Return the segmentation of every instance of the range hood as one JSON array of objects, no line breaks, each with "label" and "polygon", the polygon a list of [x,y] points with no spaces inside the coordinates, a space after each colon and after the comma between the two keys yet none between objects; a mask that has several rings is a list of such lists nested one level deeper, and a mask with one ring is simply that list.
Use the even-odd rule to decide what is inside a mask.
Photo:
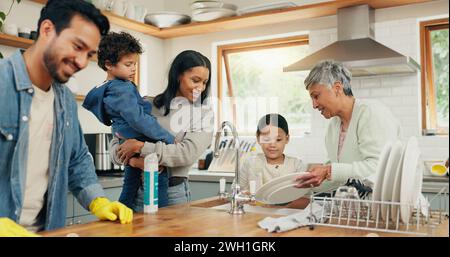
[{"label": "range hood", "polygon": [[322,49],[283,69],[285,72],[311,70],[320,60],[332,59],[340,62],[351,71],[353,77],[379,75],[409,73],[414,73],[420,70],[420,65],[410,57],[401,54],[381,44],[374,40],[374,10],[368,5],[360,5],[356,6],[338,9],[337,13],[338,33],[338,40]]}]

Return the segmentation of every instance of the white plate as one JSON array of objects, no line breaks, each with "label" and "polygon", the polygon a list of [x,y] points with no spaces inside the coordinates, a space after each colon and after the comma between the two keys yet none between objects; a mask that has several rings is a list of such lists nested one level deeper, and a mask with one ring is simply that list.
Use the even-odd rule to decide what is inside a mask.
[{"label": "white plate", "polygon": [[192,10],[196,9],[205,8],[221,8],[224,3],[220,1],[194,1],[190,6]]},{"label": "white plate", "polygon": [[299,188],[295,187],[296,183],[290,183],[290,184],[280,187],[279,188],[274,190],[266,199],[267,203],[272,204],[278,204],[287,203],[296,200],[310,192],[312,190],[309,188]]},{"label": "white plate", "polygon": [[411,206],[413,206],[416,202],[419,194],[420,186],[418,179],[419,174],[418,169],[418,163],[420,155],[420,151],[418,145],[417,139],[415,137],[411,137],[408,141],[406,147],[403,165],[402,172],[401,184],[400,189],[400,214],[403,222],[408,223],[410,219],[412,210]]},{"label": "white plate", "polygon": [[[372,200],[375,201],[380,201],[381,199],[382,188],[384,175],[385,173],[387,163],[390,153],[392,147],[392,143],[391,142],[387,142],[381,151],[377,167],[376,173],[376,177],[374,182],[374,186],[372,194]],[[379,206],[379,204],[372,204],[371,212],[374,218],[376,218],[377,213]]]},{"label": "white plate", "polygon": [[226,17],[235,16],[237,12],[232,10],[219,8],[215,8],[213,9],[208,9],[208,11],[194,11],[192,15],[192,20],[198,22],[210,21],[213,20]]},{"label": "white plate", "polygon": [[[396,141],[392,146],[386,167],[384,176],[383,181],[383,185],[381,191],[381,201],[386,202],[391,202],[392,198],[394,185],[395,181],[396,173],[398,169],[398,165],[400,161],[402,154],[402,149],[403,149],[401,141]],[[381,204],[381,216],[383,220],[387,221],[388,211],[388,206],[392,206],[387,204]]]},{"label": "white plate", "polygon": [[[392,193],[392,197],[391,201],[394,203],[400,203],[400,200],[402,171],[403,166],[406,147],[402,147],[402,154],[400,158],[400,160],[397,166],[396,177],[395,175],[393,189]],[[399,214],[398,209],[399,211],[399,205],[394,204],[392,205],[391,214],[391,220],[395,222],[397,221],[397,217]]]},{"label": "white plate", "polygon": [[282,176],[281,176],[270,181],[261,186],[257,191],[255,195],[255,198],[259,201],[266,203],[269,203],[268,199],[270,195],[271,194],[275,191],[283,187],[290,185],[295,184],[295,179],[302,174],[304,173],[300,172],[294,172],[296,173],[292,173]]},{"label": "white plate", "polygon": [[[268,200],[269,197],[273,192],[282,187],[292,185],[290,184],[296,183],[291,180],[287,180],[283,181],[278,181],[278,183],[270,183],[272,184],[267,183],[265,184],[257,191],[255,196],[257,200],[268,204],[271,204]],[[269,182],[272,182],[276,179],[273,180]],[[295,180],[295,179],[296,178],[292,179]]]}]

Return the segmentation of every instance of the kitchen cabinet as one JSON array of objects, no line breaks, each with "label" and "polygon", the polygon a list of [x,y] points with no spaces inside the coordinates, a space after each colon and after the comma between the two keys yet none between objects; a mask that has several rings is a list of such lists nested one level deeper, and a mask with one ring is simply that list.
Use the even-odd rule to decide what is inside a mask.
[{"label": "kitchen cabinet", "polygon": [[[66,226],[69,226],[77,224],[82,224],[93,221],[98,220],[96,216],[91,214],[90,212],[86,210],[80,205],[75,197],[69,192],[68,194],[67,201]],[[104,177],[99,177],[99,183],[103,186],[105,194],[108,199],[112,201],[118,201],[119,197],[122,190],[122,178]]]},{"label": "kitchen cabinet", "polygon": [[[219,192],[219,182],[208,182],[190,181],[191,195],[191,200],[194,201],[202,199],[209,198],[214,196],[218,196]],[[227,182],[226,187],[227,192],[230,192],[231,184],[232,183],[228,183]]]},{"label": "kitchen cabinet", "polygon": [[449,210],[449,196],[444,194],[440,195],[437,196],[435,193],[423,193],[426,199],[427,198],[430,203],[431,210]]},{"label": "kitchen cabinet", "polygon": [[[132,20],[114,14],[110,12],[104,11],[103,14],[108,17],[109,21],[113,24],[132,30],[163,39],[211,33],[229,30],[233,30],[265,25],[270,25],[278,23],[335,15],[337,13],[337,9],[352,6],[364,4],[368,4],[375,9],[392,7],[417,3],[428,2],[432,0],[410,0],[402,1],[398,0],[394,1],[372,0],[341,0],[339,1],[329,1],[315,4],[311,4],[283,9],[277,9],[251,13],[240,16],[228,17],[206,22],[198,22],[161,29],[157,27]],[[30,0],[38,3],[45,4],[48,0]]]},{"label": "kitchen cabinet", "polygon": [[[446,209],[448,212],[449,206],[449,197],[448,193],[449,187],[449,177],[445,176],[443,177],[439,177],[427,175],[423,177],[422,191],[423,195],[427,198],[430,203],[430,206],[432,210]],[[444,189],[445,192],[446,187],[446,193],[444,192],[438,195],[438,193]]]},{"label": "kitchen cabinet", "polygon": [[204,170],[199,170],[193,167],[189,172],[189,182],[191,190],[191,197],[192,201],[194,201],[215,196],[218,196],[219,190],[219,182],[221,178],[226,178],[226,188],[227,192],[230,192],[230,188],[234,178],[234,173],[226,172],[212,172]]}]

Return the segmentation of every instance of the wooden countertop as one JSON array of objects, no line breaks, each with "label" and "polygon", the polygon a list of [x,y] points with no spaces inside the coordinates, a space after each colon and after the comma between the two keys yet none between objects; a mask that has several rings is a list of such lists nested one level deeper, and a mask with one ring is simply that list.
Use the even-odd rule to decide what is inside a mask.
[{"label": "wooden countertop", "polygon": [[[347,229],[318,226],[317,225],[313,231],[306,227],[301,228],[282,233],[269,233],[265,230],[260,228],[257,223],[269,215],[263,214],[251,213],[247,213],[241,216],[233,216],[222,210],[217,210],[198,207],[199,205],[207,206],[211,201],[218,198],[214,198],[204,199],[187,204],[162,208],[155,214],[144,214],[140,213],[134,214],[133,224],[122,225],[118,222],[102,221],[97,221],[80,225],[73,225],[62,229],[43,232],[39,233],[44,236],[59,237],[66,236],[70,233],[75,233],[82,237],[103,236],[110,237],[202,237],[206,236],[219,237],[231,236],[250,237],[362,237],[372,232],[352,229]],[[436,231],[436,236],[449,236],[449,224],[447,218],[443,223],[439,225]],[[380,236],[409,236],[411,235],[387,233],[376,233]]]}]

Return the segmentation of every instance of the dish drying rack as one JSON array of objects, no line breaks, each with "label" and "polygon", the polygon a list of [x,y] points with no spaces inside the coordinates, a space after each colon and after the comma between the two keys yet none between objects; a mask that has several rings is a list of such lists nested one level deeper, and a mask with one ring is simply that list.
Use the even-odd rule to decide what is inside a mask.
[{"label": "dish drying rack", "polygon": [[[432,197],[428,205],[428,198],[425,204],[420,202],[415,206],[413,205],[405,206],[412,211],[408,222],[403,222],[400,212],[405,205],[399,202],[381,201],[376,201],[368,199],[351,199],[326,196],[322,196],[323,192],[311,195],[311,203],[309,209],[310,213],[309,218],[310,222],[309,227],[312,230],[316,226],[322,226],[382,232],[406,234],[421,236],[434,236],[436,227],[449,218],[449,188],[447,184],[437,194]],[[317,202],[323,209],[314,215],[313,202]],[[428,215],[424,215],[421,210],[423,205],[427,205]],[[391,217],[391,208],[396,208],[397,217]],[[332,189],[327,194],[332,195]],[[436,205],[435,209],[431,209],[434,204]],[[387,212],[381,213],[383,208]]]},{"label": "dish drying rack", "polygon": [[[236,148],[235,150],[233,139],[229,140],[224,140],[220,142],[219,149],[219,157],[214,157],[211,162],[210,167],[209,165],[208,171],[213,172],[235,172],[236,152]],[[240,154],[239,163],[242,163],[243,161],[252,150],[255,147],[256,143],[254,140],[241,140],[239,150]]]}]

